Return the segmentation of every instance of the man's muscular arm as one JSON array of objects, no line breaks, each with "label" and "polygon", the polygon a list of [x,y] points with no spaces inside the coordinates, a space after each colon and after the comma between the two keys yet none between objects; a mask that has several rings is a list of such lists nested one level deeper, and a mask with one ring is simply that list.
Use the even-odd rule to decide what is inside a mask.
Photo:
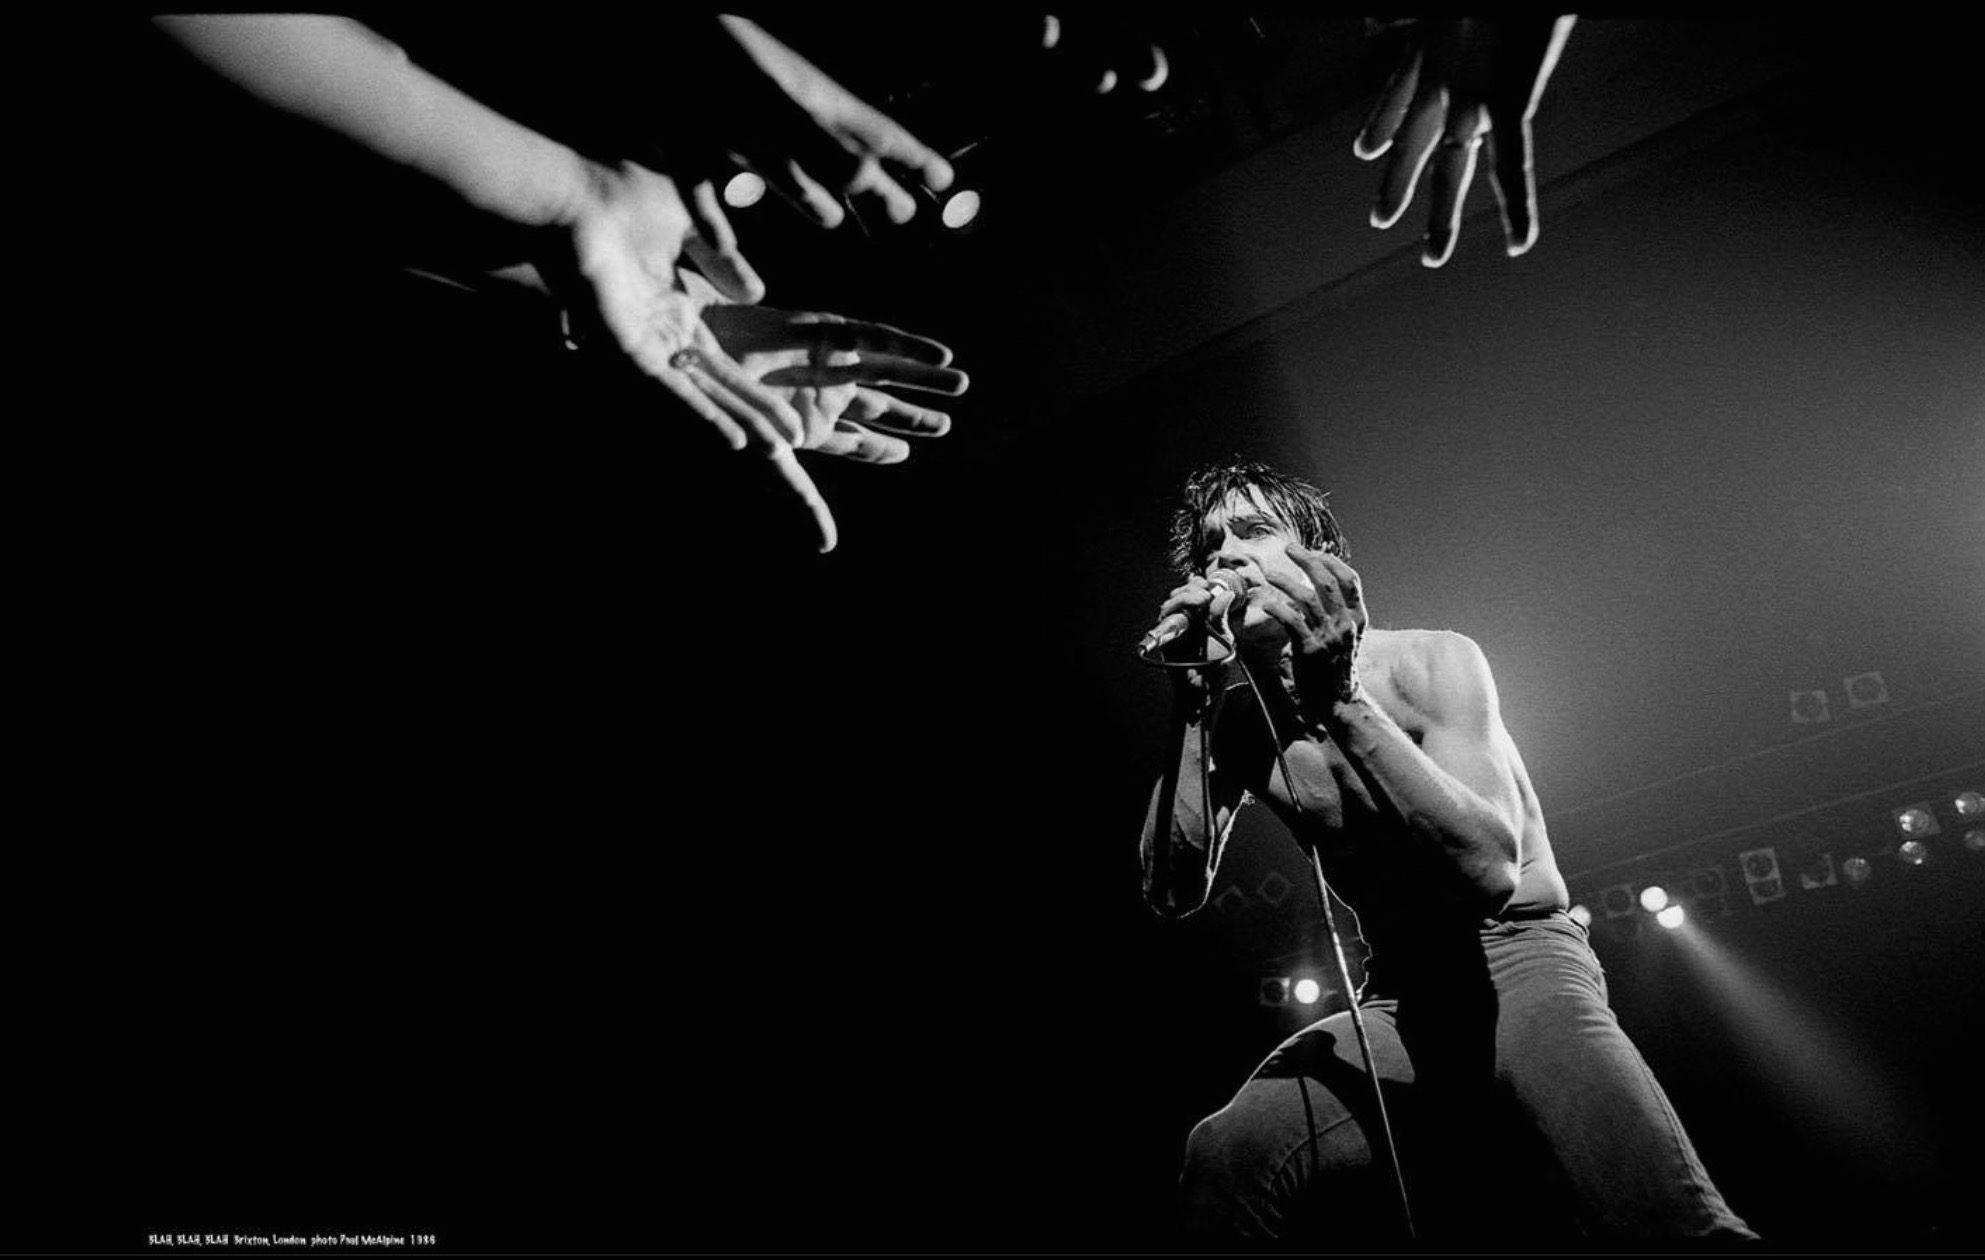
[{"label": "man's muscular arm", "polygon": [[1291,545],[1287,552],[1308,579],[1309,590],[1275,574],[1268,577],[1275,593],[1261,596],[1263,607],[1283,625],[1289,636],[1294,704],[1303,727],[1312,738],[1327,738],[1342,751],[1378,804],[1394,813],[1408,833],[1435,847],[1493,912],[1501,912],[1514,894],[1520,869],[1523,808],[1515,774],[1514,750],[1501,723],[1492,675],[1478,647],[1460,634],[1432,635],[1403,680],[1428,724],[1420,745],[1364,693],[1355,669],[1358,646],[1368,621],[1357,573],[1336,556]]}]

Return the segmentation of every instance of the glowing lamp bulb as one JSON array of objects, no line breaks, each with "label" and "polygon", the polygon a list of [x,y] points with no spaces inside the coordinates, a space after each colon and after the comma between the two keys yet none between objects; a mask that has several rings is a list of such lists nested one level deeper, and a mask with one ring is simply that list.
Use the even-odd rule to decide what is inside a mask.
[{"label": "glowing lamp bulb", "polygon": [[746,208],[755,204],[763,198],[767,190],[767,186],[761,176],[748,172],[740,172],[726,184],[723,195],[726,203],[735,208]]},{"label": "glowing lamp bulb", "polygon": [[1303,978],[1296,981],[1293,991],[1296,1001],[1305,1005],[1314,1005],[1320,997],[1320,986],[1316,980],[1309,978]]},{"label": "glowing lamp bulb", "polygon": [[1985,816],[1985,797],[1976,791],[1966,791],[1959,794],[1954,801],[1955,810],[1959,817],[1968,818]]},{"label": "glowing lamp bulb", "polygon": [[1593,919],[1592,911],[1585,904],[1579,904],[1572,907],[1569,913],[1571,918],[1582,926],[1589,927]]},{"label": "glowing lamp bulb", "polygon": [[1684,922],[1685,914],[1682,906],[1677,904],[1666,906],[1656,916],[1656,921],[1663,927],[1671,930],[1677,928]]},{"label": "glowing lamp bulb", "polygon": [[1642,890],[1639,900],[1643,908],[1650,912],[1659,912],[1669,905],[1670,898],[1664,889],[1657,885],[1650,885]]},{"label": "glowing lamp bulb", "polygon": [[980,195],[975,191],[967,189],[954,194],[945,202],[940,217],[947,228],[960,229],[968,225],[978,216],[982,204]]},{"label": "glowing lamp bulb", "polygon": [[1897,825],[1904,834],[1910,836],[1920,836],[1934,831],[1934,820],[1928,812],[1920,808],[1911,807],[1896,814]]},{"label": "glowing lamp bulb", "polygon": [[1897,858],[1906,865],[1913,867],[1921,867],[1927,860],[1929,855],[1928,848],[1922,841],[1913,839],[1901,843],[1896,852]]}]

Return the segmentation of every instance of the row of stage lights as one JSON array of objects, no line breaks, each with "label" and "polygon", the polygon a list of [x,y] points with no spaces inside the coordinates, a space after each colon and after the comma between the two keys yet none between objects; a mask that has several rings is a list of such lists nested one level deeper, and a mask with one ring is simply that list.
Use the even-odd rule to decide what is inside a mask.
[{"label": "row of stage lights", "polygon": [[[1613,884],[1599,891],[1598,910],[1581,902],[1570,911],[1580,923],[1589,925],[1598,917],[1631,928],[1644,913],[1665,929],[1679,928],[1689,915],[1685,903],[1693,903],[1706,919],[1725,912],[1728,882],[1721,864],[1693,868],[1676,878],[1640,886],[1629,883]],[[1905,870],[1921,869],[1934,858],[1928,838],[1945,833],[1934,804],[1921,800],[1890,811],[1893,836],[1872,858],[1892,857]],[[1877,871],[1871,856],[1857,853],[1837,863],[1830,849],[1812,847],[1803,851],[1795,877],[1802,892],[1840,885],[1856,889],[1868,884]],[[1737,862],[1753,905],[1761,906],[1786,898],[1789,886],[1776,846],[1762,846],[1737,853]],[[1955,793],[1946,803],[1963,851],[1985,855],[1985,796],[1969,789]]]}]

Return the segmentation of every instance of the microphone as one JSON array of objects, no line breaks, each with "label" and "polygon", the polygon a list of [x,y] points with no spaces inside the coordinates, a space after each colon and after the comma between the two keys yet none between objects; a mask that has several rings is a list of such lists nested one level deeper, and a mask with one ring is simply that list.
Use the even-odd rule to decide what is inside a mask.
[{"label": "microphone", "polygon": [[[1149,660],[1159,660],[1156,654],[1164,647],[1182,636],[1202,622],[1202,615],[1186,610],[1180,610],[1167,615],[1143,638],[1138,647],[1139,655]],[[1247,588],[1245,581],[1239,574],[1227,569],[1219,569],[1208,578],[1209,583],[1226,589],[1232,595],[1222,616],[1230,612],[1234,602],[1245,598]]]}]

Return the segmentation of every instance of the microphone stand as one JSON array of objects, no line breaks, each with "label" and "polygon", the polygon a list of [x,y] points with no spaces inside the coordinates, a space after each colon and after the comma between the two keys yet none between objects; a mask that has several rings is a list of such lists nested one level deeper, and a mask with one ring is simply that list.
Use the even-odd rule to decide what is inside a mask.
[{"label": "microphone stand", "polygon": [[[1312,846],[1307,853],[1315,878],[1323,925],[1373,1094],[1379,1130],[1377,1135],[1389,1161],[1408,1240],[1418,1240],[1416,1227],[1369,1035],[1351,981],[1348,963],[1331,904],[1333,895],[1324,874],[1320,852]],[[1275,729],[1273,718],[1247,663],[1237,652],[1229,625],[1230,605],[1217,627],[1204,630],[1205,639],[1222,647],[1226,655],[1183,661],[1164,658],[1161,645],[1140,652],[1140,660],[1165,669],[1201,668],[1232,658],[1237,660],[1260,708],[1292,803],[1299,814],[1305,812]],[[1172,724],[1153,833],[1154,870],[1168,870],[1169,846],[1178,772],[1188,717],[1182,715]],[[1199,764],[1203,819],[1209,832],[1218,825],[1212,812],[1207,731],[1201,738]]]}]

